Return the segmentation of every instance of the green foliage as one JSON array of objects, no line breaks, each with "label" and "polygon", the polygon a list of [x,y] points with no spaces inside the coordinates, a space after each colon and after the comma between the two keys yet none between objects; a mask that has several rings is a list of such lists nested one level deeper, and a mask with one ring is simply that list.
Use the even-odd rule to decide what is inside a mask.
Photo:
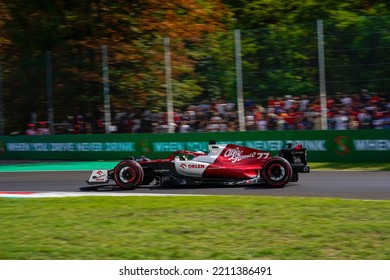
[{"label": "green foliage", "polygon": [[353,19],[359,16],[383,16],[388,15],[390,4],[388,0],[349,0],[345,1],[331,0],[325,0],[321,1],[315,0],[240,0],[224,0],[223,2],[233,10],[237,23],[237,27],[241,29],[256,29],[277,24],[291,24],[313,22],[319,19],[326,20],[331,20],[348,21],[348,19]]},{"label": "green foliage", "polygon": [[[125,1],[121,0],[75,1],[16,1],[0,0],[0,28],[7,31],[7,36],[1,36],[0,49],[5,57],[4,66],[6,70],[4,86],[6,124],[7,130],[14,129],[23,130],[25,124],[29,121],[31,112],[37,112],[39,120],[46,119],[46,76],[45,55],[48,50],[52,51],[54,107],[56,121],[63,121],[67,116],[81,112],[97,117],[102,103],[101,67],[102,63],[101,45],[108,45],[109,51],[110,90],[113,110],[126,108],[128,112],[135,108],[143,108],[165,111],[165,79],[163,38],[167,36],[184,40],[188,43],[196,42],[200,37],[224,29],[225,24],[229,23],[231,15],[218,0],[209,1],[177,0],[168,2],[151,0],[145,1]],[[203,93],[195,76],[195,65],[191,58],[191,51],[179,50],[172,52],[176,90],[181,92],[182,99],[187,101]]]},{"label": "green foliage", "polygon": [[186,103],[221,98],[232,101],[236,100],[236,86],[233,29],[242,29],[242,44],[245,99],[265,100],[268,95],[300,94],[318,94],[318,69],[316,20],[324,19],[325,28],[326,72],[329,91],[355,92],[363,88],[375,91],[385,91],[390,87],[388,77],[388,64],[390,36],[388,27],[390,5],[388,0],[350,0],[346,1],[328,0],[321,1],[311,0],[300,1],[274,0],[191,0],[158,1],[92,0],[81,1],[47,0],[38,1],[0,0],[0,54],[2,58],[4,105],[7,131],[22,130],[30,118],[30,112],[36,112],[40,120],[47,118],[46,75],[46,51],[51,51],[52,57],[54,111],[57,123],[80,110],[96,118],[102,106],[102,91],[101,71],[102,62],[101,45],[107,45],[109,50],[110,91],[113,110],[131,110],[137,108],[162,111],[166,109],[166,95],[163,37],[171,38],[173,90],[177,97],[175,105],[185,107]]},{"label": "green foliage", "polygon": [[390,242],[390,226],[388,222],[389,201],[370,201],[306,198],[286,198],[245,196],[239,197],[228,196],[148,197],[88,197],[29,199],[0,199],[0,248],[0,259],[30,259],[103,260],[112,259],[116,260],[197,259],[278,259],[290,259],[335,260],[344,259],[387,260],[390,256],[390,247],[385,245]]},{"label": "green foliage", "polygon": [[324,20],[325,49],[327,90],[331,95],[336,92],[355,93],[364,88],[374,91],[385,92],[389,87],[388,71],[389,43],[388,39],[389,35],[389,2],[384,0],[380,1],[337,1],[333,0],[319,1],[312,0],[298,1],[291,1],[279,0],[275,1],[263,0],[248,1],[242,0],[225,0],[224,2],[234,11],[236,20],[236,27],[242,29],[242,50],[244,57],[243,65],[245,98],[263,101],[270,95],[282,96],[288,94],[299,96],[303,94],[315,95],[319,93],[318,82],[318,65],[316,21],[320,19]]},{"label": "green foliage", "polygon": [[361,17],[344,21],[330,22],[325,22],[325,31],[328,35],[325,39],[327,55],[327,76],[329,81],[328,86],[330,92],[358,93],[364,88],[376,92],[385,92],[390,86],[390,81],[387,74],[389,70],[389,65],[387,60],[390,56],[390,33],[388,27],[390,23],[390,17]]},{"label": "green foliage", "polygon": [[258,100],[261,99],[265,100],[268,95],[280,96],[286,94],[298,95],[305,94],[314,94],[318,92],[317,87],[317,45],[315,24],[306,24],[289,26],[283,25],[276,25],[271,27],[248,31],[242,31],[242,46],[244,58],[244,86],[246,98]]}]

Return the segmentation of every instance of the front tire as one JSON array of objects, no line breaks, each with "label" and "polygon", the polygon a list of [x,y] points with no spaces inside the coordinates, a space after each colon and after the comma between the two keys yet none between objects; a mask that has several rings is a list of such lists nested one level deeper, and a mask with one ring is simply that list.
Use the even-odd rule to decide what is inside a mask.
[{"label": "front tire", "polygon": [[142,182],[144,177],[144,173],[142,168],[140,164],[135,161],[131,160],[126,160],[128,161],[123,161],[121,162],[115,167],[114,172],[114,180],[115,182],[120,188],[125,189],[134,189]]},{"label": "front tire", "polygon": [[293,172],[290,163],[286,159],[279,157],[272,157],[263,164],[261,171],[261,175],[263,179],[269,186],[281,188],[283,187],[291,180]]}]

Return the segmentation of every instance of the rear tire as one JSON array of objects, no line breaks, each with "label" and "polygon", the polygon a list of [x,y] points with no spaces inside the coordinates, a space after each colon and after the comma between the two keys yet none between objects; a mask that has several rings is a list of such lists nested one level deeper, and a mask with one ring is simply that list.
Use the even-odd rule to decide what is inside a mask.
[{"label": "rear tire", "polygon": [[130,189],[134,189],[142,182],[144,177],[144,173],[142,168],[140,164],[135,161],[131,160],[126,160],[128,161],[123,161],[118,164],[114,169],[114,180],[115,182],[120,188],[129,190]]},{"label": "rear tire", "polygon": [[291,180],[293,172],[290,163],[286,159],[279,157],[272,157],[263,164],[261,171],[261,175],[263,179],[269,186],[281,188],[283,187]]}]

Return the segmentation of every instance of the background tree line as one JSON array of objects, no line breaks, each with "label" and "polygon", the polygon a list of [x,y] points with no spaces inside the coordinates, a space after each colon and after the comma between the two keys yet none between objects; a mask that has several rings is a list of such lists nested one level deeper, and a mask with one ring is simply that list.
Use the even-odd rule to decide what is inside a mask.
[{"label": "background tree line", "polygon": [[[146,0],[140,1],[110,0],[42,0],[38,1],[0,0],[0,55],[4,116],[7,131],[21,130],[31,117],[31,112],[37,112],[40,119],[45,119],[47,107],[47,55],[50,50],[53,88],[53,98],[56,120],[60,121],[70,114],[81,112],[95,119],[102,111],[102,62],[101,45],[107,45],[109,50],[110,88],[112,108],[116,110],[165,110],[165,78],[163,38],[169,37],[171,41],[172,68],[175,106],[179,107],[194,102],[222,98],[235,101],[235,71],[233,30],[240,29],[243,35],[243,44],[245,99],[264,99],[268,94],[318,94],[316,40],[305,42],[305,38],[316,38],[314,25],[317,18],[333,22],[325,27],[332,34],[362,34],[350,40],[344,36],[332,36],[327,43],[342,49],[365,50],[357,55],[353,51],[331,54],[329,63],[350,65],[353,60],[366,67],[339,68],[329,72],[330,80],[335,82],[328,84],[331,91],[353,92],[362,86],[377,90],[389,89],[389,80],[385,78],[389,71],[389,66],[384,60],[382,66],[372,62],[381,61],[385,54],[389,57],[390,34],[389,1],[383,0],[314,1],[286,0],[176,0],[168,1]],[[354,79],[368,81],[362,84],[339,85],[336,81],[345,80],[345,71]],[[295,38],[302,38],[297,44]]]}]

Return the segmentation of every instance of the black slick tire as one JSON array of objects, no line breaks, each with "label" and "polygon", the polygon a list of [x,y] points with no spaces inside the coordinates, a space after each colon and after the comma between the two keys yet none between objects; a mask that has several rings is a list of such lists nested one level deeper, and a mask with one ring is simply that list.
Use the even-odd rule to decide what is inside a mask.
[{"label": "black slick tire", "polygon": [[263,164],[261,171],[261,176],[266,183],[268,185],[272,187],[282,188],[291,180],[293,172],[292,168],[289,162],[285,159],[281,157],[272,157]]},{"label": "black slick tire", "polygon": [[142,168],[140,164],[135,161],[131,160],[127,160],[119,163],[114,169],[114,180],[115,182],[120,188],[129,190],[130,189],[134,189],[142,182],[144,177],[144,173]]}]

